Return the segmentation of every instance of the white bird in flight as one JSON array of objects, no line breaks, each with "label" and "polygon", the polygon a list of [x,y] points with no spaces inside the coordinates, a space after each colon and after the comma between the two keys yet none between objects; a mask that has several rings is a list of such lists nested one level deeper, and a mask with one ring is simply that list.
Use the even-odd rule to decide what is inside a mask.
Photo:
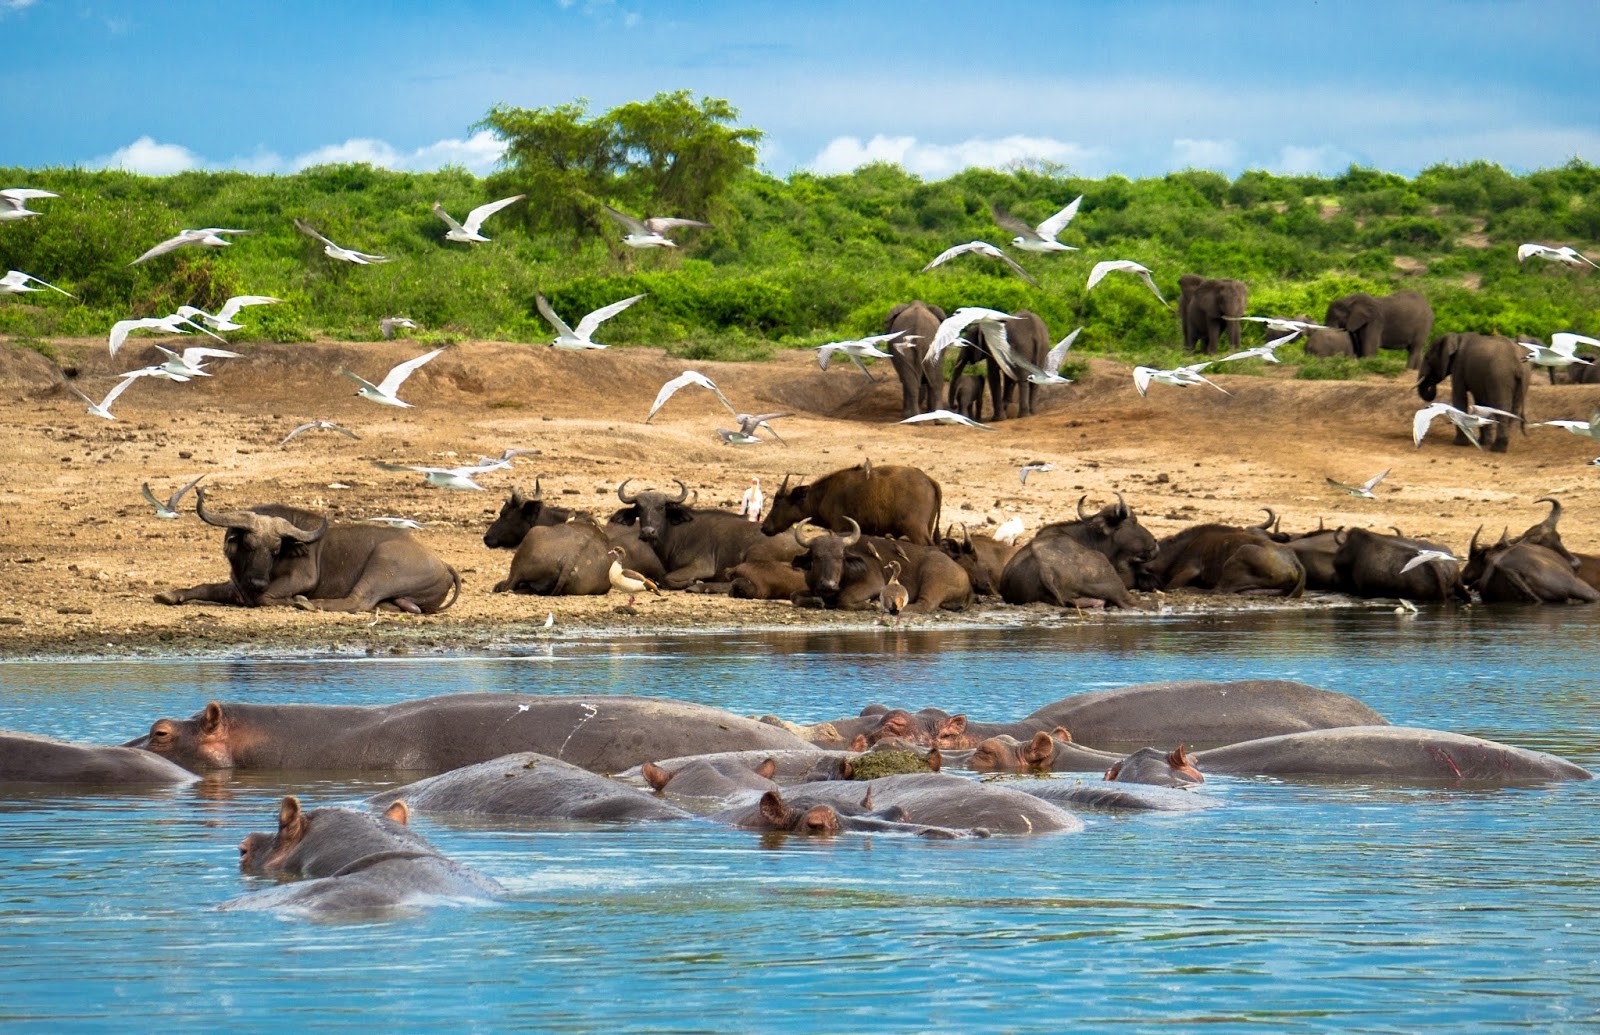
[{"label": "white bird in flight", "polygon": [[205,360],[211,358],[237,358],[241,355],[235,352],[207,347],[190,347],[179,353],[157,344],[154,347],[168,357],[158,368],[185,381],[197,376],[213,376],[201,366]]},{"label": "white bird in flight", "polygon": [[1058,242],[1057,236],[1074,218],[1083,199],[1081,194],[1066,206],[1033,228],[1022,220],[1010,214],[996,205],[991,204],[991,212],[997,225],[1016,234],[1011,243],[1014,247],[1028,252],[1043,253],[1074,251],[1079,249]]},{"label": "white bird in flight", "polygon": [[697,371],[689,370],[667,381],[660,390],[644,422],[648,424],[658,410],[680,389],[691,384],[710,390],[737,420],[742,420],[743,416],[733,407],[712,380]]},{"label": "white bird in flight", "polygon": [[127,338],[128,334],[138,330],[160,330],[170,334],[184,334],[189,333],[178,325],[185,324],[226,344],[226,340],[180,313],[175,313],[162,317],[156,317],[129,319],[116,322],[111,329],[108,340],[110,354],[114,356]]},{"label": "white bird in flight", "polygon": [[629,247],[639,249],[657,247],[677,247],[676,243],[665,236],[665,231],[683,227],[694,227],[709,228],[710,224],[696,220],[674,217],[651,217],[641,220],[608,206],[603,206],[607,214],[627,230],[622,242]]},{"label": "white bird in flight", "polygon": [[1328,325],[1313,322],[1306,320],[1253,316],[1224,316],[1223,320],[1257,322],[1264,324],[1267,331],[1306,333],[1314,329],[1328,329]]},{"label": "white bird in flight", "polygon": [[0,280],[0,294],[18,294],[37,291],[40,289],[28,286],[30,282],[39,284],[45,287],[63,294],[70,298],[76,297],[54,285],[18,270],[9,270]]},{"label": "white bird in flight", "polygon": [[395,328],[417,329],[418,324],[406,317],[391,317],[387,316],[380,319],[380,331],[386,340],[393,340]]},{"label": "white bird in flight", "polygon": [[1199,384],[1206,384],[1231,397],[1230,393],[1201,375],[1200,371],[1210,366],[1212,361],[1199,363],[1166,370],[1143,366],[1136,366],[1132,372],[1135,385],[1141,396],[1145,396],[1151,382],[1178,387],[1188,387]]},{"label": "white bird in flight", "polygon": [[116,420],[115,415],[110,412],[110,406],[138,377],[124,376],[108,392],[101,402],[96,403],[74,384],[70,381],[63,382],[71,391],[79,396],[87,405],[87,413],[108,420]]},{"label": "white bird in flight", "polygon": [[770,424],[769,420],[792,416],[791,412],[774,412],[762,414],[737,414],[736,418],[739,423],[738,429],[730,431],[723,429],[717,429],[718,434],[730,445],[747,445],[758,444],[763,441],[755,435],[759,428],[764,428],[781,444],[788,445]]},{"label": "white bird in flight", "polygon": [[1007,342],[1006,351],[1010,361],[1027,372],[1027,380],[1036,384],[1070,384],[1073,380],[1060,375],[1059,370],[1064,363],[1068,352],[1083,328],[1078,327],[1050,349],[1046,356],[1042,367],[1035,365],[1012,350]]},{"label": "white bird in flight", "polygon": [[281,299],[272,296],[250,295],[229,297],[215,315],[192,306],[179,306],[178,313],[190,319],[198,319],[219,331],[230,331],[242,329],[242,325],[233,320],[243,308],[250,306],[273,304],[280,303]]},{"label": "white bird in flight", "polygon": [[280,442],[280,447],[285,446],[293,439],[306,432],[314,430],[323,430],[335,432],[353,440],[359,440],[360,436],[343,426],[331,421],[319,419],[301,424],[289,432]]},{"label": "white bird in flight", "polygon": [[1376,499],[1373,489],[1390,473],[1390,469],[1385,469],[1384,471],[1357,486],[1352,486],[1335,480],[1330,477],[1324,477],[1327,484],[1345,491],[1351,496],[1368,499]]},{"label": "white bird in flight", "polygon": [[293,221],[296,228],[308,236],[323,243],[325,254],[332,258],[360,265],[382,263],[391,261],[388,257],[354,250],[337,245],[300,219],[296,218]]},{"label": "white bird in flight", "polygon": [[182,497],[192,489],[205,475],[201,474],[181,487],[167,499],[164,503],[156,497],[147,482],[143,483],[141,487],[142,495],[155,509],[155,516],[162,519],[172,520],[180,517],[180,513],[176,509]]},{"label": "white bird in flight", "polygon": [[938,409],[915,415],[899,422],[905,424],[938,423],[959,425],[991,431],[995,429],[957,412],[946,409]]},{"label": "white bird in flight", "polygon": [[1021,466],[1019,473],[1019,480],[1024,486],[1030,474],[1035,473],[1046,473],[1056,469],[1054,464],[1041,461],[1033,461]]},{"label": "white bird in flight", "polygon": [[408,408],[412,405],[401,400],[395,394],[403,382],[416,370],[442,353],[444,349],[440,348],[399,364],[392,368],[381,382],[375,385],[341,366],[338,372],[361,386],[355,394],[374,402],[391,406]]},{"label": "white bird in flight", "polygon": [[864,338],[831,342],[815,348],[820,369],[827,370],[833,354],[837,352],[847,356],[872,381],[878,380],[860,361],[864,358],[893,359],[892,354],[878,349],[877,345],[891,343],[906,332],[898,330],[889,333],[869,336]]},{"label": "white bird in flight", "polygon": [[42,213],[26,208],[26,202],[33,199],[59,197],[55,193],[43,190],[30,188],[9,188],[0,190],[0,222],[20,220],[40,215]]},{"label": "white bird in flight", "polygon": [[473,480],[474,476],[489,472],[509,468],[511,457],[532,450],[505,450],[505,454],[499,459],[480,457],[477,465],[466,465],[450,468],[393,464],[382,461],[374,461],[375,466],[388,471],[411,471],[423,474],[425,483],[440,488],[463,490],[484,491],[484,487]]},{"label": "white bird in flight", "polygon": [[1597,264],[1570,246],[1550,246],[1533,243],[1520,245],[1516,254],[1519,264],[1532,256],[1576,267],[1586,264],[1592,267],[1600,268]]},{"label": "white bird in flight", "polygon": [[433,206],[433,212],[450,227],[445,236],[447,240],[465,243],[478,242],[487,242],[491,240],[479,233],[481,226],[487,218],[504,208],[524,198],[524,193],[479,206],[471,210],[464,221],[458,222],[446,212],[440,203],[436,201]]},{"label": "white bird in flight", "polygon": [[1549,426],[1562,428],[1574,434],[1600,440],[1600,405],[1592,411],[1589,421],[1565,420],[1556,420],[1537,422],[1532,426]]},{"label": "white bird in flight", "polygon": [[1105,260],[1097,263],[1092,269],[1087,281],[1086,292],[1093,289],[1096,284],[1110,272],[1127,272],[1137,275],[1164,305],[1171,308],[1155,284],[1150,270],[1137,262],[1130,260]]},{"label": "white bird in flight", "polygon": [[1290,343],[1300,334],[1297,330],[1270,341],[1262,345],[1240,351],[1221,358],[1214,362],[1220,363],[1251,358],[1259,358],[1271,363],[1280,363],[1275,350]]},{"label": "white bird in flight", "polygon": [[1460,563],[1460,558],[1456,557],[1445,550],[1439,550],[1428,548],[1421,548],[1406,564],[1401,567],[1400,572],[1405,573],[1424,564],[1439,561]]},{"label": "white bird in flight", "polygon": [[414,519],[396,516],[379,516],[362,519],[362,522],[409,530],[419,530],[425,528],[424,524]]},{"label": "white bird in flight", "polygon": [[641,300],[646,295],[640,294],[607,305],[585,315],[574,330],[556,314],[543,294],[536,296],[536,304],[540,314],[557,330],[557,337],[549,344],[553,347],[570,350],[602,349],[608,346],[593,341],[592,336],[602,323]]},{"label": "white bird in flight", "polygon": [[[1496,422],[1493,417],[1472,412],[1463,411],[1447,403],[1436,402],[1416,411],[1413,421],[1413,433],[1414,443],[1419,449],[1422,440],[1435,417],[1446,416],[1477,448],[1483,449],[1478,432],[1482,427]],[[1490,408],[1473,406],[1474,410]]]},{"label": "white bird in flight", "polygon": [[227,234],[247,234],[256,232],[251,230],[212,227],[210,228],[181,230],[178,234],[151,247],[128,265],[135,265],[183,246],[192,245],[211,247],[226,247],[233,243],[220,235]]},{"label": "white bird in flight", "polygon": [[1000,260],[1031,284],[1038,286],[1036,280],[1019,264],[994,245],[983,241],[973,241],[950,247],[937,256],[922,268],[922,272],[927,272],[949,260],[962,254],[975,253]]},{"label": "white bird in flight", "polygon": [[1551,345],[1545,346],[1534,342],[1518,341],[1517,344],[1528,351],[1527,360],[1538,366],[1555,367],[1564,367],[1576,364],[1585,365],[1593,363],[1593,359],[1576,355],[1576,348],[1581,344],[1600,346],[1600,339],[1569,332],[1559,332],[1551,336]]},{"label": "white bird in flight", "polygon": [[966,328],[975,324],[994,350],[1009,353],[1009,344],[1006,338],[1005,324],[1017,318],[1011,314],[984,307],[963,307],[958,309],[939,324],[924,361],[930,368],[938,366],[943,351],[947,348],[969,343],[960,336]]}]

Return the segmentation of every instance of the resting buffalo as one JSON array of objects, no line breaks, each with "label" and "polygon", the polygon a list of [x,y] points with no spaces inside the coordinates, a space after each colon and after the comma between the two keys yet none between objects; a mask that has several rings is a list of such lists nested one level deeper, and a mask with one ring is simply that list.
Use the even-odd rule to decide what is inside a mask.
[{"label": "resting buffalo", "polygon": [[918,468],[891,465],[875,466],[864,464],[827,474],[813,483],[790,486],[786,476],[760,529],[769,536],[777,535],[806,517],[820,526],[836,532],[846,531],[846,518],[855,519],[861,531],[869,535],[896,536],[921,545],[933,545],[942,508],[942,491],[939,484]]},{"label": "resting buffalo", "polygon": [[742,561],[751,546],[762,539],[762,528],[731,512],[687,507],[688,487],[675,479],[680,491],[676,499],[654,489],[628,494],[629,479],[618,486],[617,494],[624,507],[611,515],[607,522],[614,526],[636,527],[639,539],[654,551],[665,573],[658,581],[670,589],[682,589],[696,581],[712,581]]},{"label": "resting buffalo", "polygon": [[[529,498],[515,488],[482,538],[488,548],[517,549],[531,528],[561,525],[575,518],[584,519],[588,516],[572,509],[550,506],[544,502],[537,479],[535,493]],[[639,540],[636,530],[626,526],[609,524],[602,529],[609,542],[607,548],[620,545],[625,551],[624,566],[657,580],[665,573],[654,551]]]},{"label": "resting buffalo", "polygon": [[1333,560],[1341,590],[1365,597],[1394,597],[1423,601],[1466,600],[1468,595],[1461,581],[1459,563],[1453,560],[1432,559],[1407,571],[1401,570],[1423,550],[1445,550],[1440,544],[1371,532],[1360,528],[1340,530],[1335,536],[1339,546]]},{"label": "resting buffalo", "polygon": [[1484,602],[1563,603],[1592,603],[1600,600],[1600,592],[1580,578],[1567,558],[1545,546],[1525,540],[1511,542],[1504,539],[1492,546],[1480,546],[1477,541],[1481,528],[1473,534],[1469,549],[1469,557],[1461,579],[1467,586],[1476,589]]},{"label": "resting buffalo", "polygon": [[980,596],[998,596],[1000,577],[1007,563],[1018,549],[1014,543],[996,539],[992,536],[984,534],[972,535],[963,526],[961,538],[956,538],[950,528],[938,543],[939,547],[966,571],[974,593]]},{"label": "resting buffalo", "polygon": [[244,606],[293,605],[315,610],[364,611],[386,604],[411,613],[434,613],[448,608],[460,594],[460,575],[401,529],[360,525],[331,525],[325,515],[279,504],[258,505],[244,510],[215,513],[207,509],[204,490],[196,488],[197,512],[206,523],[227,529],[222,546],[230,567],[230,581],[160,592],[154,601],[171,605],[197,600]]},{"label": "resting buffalo", "polygon": [[808,550],[793,565],[805,572],[806,590],[792,598],[797,605],[862,611],[877,606],[885,581],[885,568],[892,563],[899,567],[899,580],[906,592],[906,602],[899,610],[905,614],[930,613],[936,609],[961,610],[972,604],[971,582],[958,564],[936,548],[877,537],[863,536],[854,519],[846,517],[850,531],[842,536],[812,529],[807,519],[794,526],[790,534]]},{"label": "resting buffalo", "polygon": [[592,520],[585,517],[557,525],[535,525],[527,530],[516,549],[507,578],[494,586],[494,592],[510,592],[549,596],[605,595],[610,589],[611,545],[607,537]]},{"label": "resting buffalo", "polygon": [[1082,496],[1078,504],[1079,520],[1046,525],[1032,540],[1014,554],[1002,573],[999,590],[1004,601],[1015,604],[1043,602],[1064,606],[1100,606],[1107,603],[1124,609],[1140,607],[1128,591],[1138,580],[1143,564],[1157,555],[1156,539],[1139,523],[1119,494],[1117,505],[1109,505],[1092,516],[1084,513]]},{"label": "resting buffalo", "polygon": [[1306,587],[1306,572],[1294,549],[1273,541],[1267,530],[1273,518],[1269,510],[1267,524],[1245,528],[1221,524],[1195,525],[1161,541],[1156,557],[1143,567],[1148,587],[1173,590],[1191,586],[1223,593],[1300,596]]}]

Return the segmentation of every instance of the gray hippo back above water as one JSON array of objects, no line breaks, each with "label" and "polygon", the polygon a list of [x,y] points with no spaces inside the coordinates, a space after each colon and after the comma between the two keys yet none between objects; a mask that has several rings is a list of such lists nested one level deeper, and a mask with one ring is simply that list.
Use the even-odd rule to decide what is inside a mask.
[{"label": "gray hippo back above water", "polygon": [[1324,729],[1264,738],[1196,753],[1196,764],[1210,772],[1244,775],[1354,779],[1390,783],[1508,786],[1593,779],[1588,771],[1556,755],[1524,749],[1461,734],[1428,729],[1385,725]]},{"label": "gray hippo back above water", "polygon": [[614,696],[551,696],[502,693],[468,693],[425,698],[375,706],[210,703],[190,720],[158,719],[147,734],[124,745],[156,752],[189,769],[408,770],[438,773],[522,751],[539,752],[596,772],[616,772],[652,759],[717,751],[781,749],[813,750],[809,744],[786,731],[712,707],[659,698]]},{"label": "gray hippo back above water", "polygon": [[414,811],[512,817],[533,820],[570,820],[616,822],[646,822],[687,818],[691,815],[639,789],[545,755],[525,751],[468,766],[372,796],[366,803],[381,808],[402,800]]},{"label": "gray hippo back above water", "polygon": [[1022,723],[1045,729],[1064,726],[1074,742],[1106,750],[1131,750],[1151,744],[1182,743],[1195,747],[1224,745],[1282,734],[1334,727],[1386,725],[1388,720],[1352,697],[1294,681],[1267,679],[1230,681],[1166,681],[1077,694],[1054,702],[1029,715]]},{"label": "gray hippo back above water", "polygon": [[157,754],[135,748],[80,744],[24,733],[0,731],[0,783],[78,784],[111,787],[178,785],[194,782],[198,777]]}]

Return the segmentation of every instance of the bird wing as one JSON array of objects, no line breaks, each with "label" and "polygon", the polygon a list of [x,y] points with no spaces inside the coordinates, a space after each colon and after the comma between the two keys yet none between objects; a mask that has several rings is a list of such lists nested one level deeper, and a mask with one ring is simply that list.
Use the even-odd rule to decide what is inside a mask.
[{"label": "bird wing", "polygon": [[340,247],[318,232],[300,219],[296,218],[293,221],[295,227],[303,233],[317,240],[330,247],[338,249]]},{"label": "bird wing", "polygon": [[172,510],[171,505],[165,505],[154,495],[147,481],[141,485],[141,491],[144,498],[159,512],[164,512]]},{"label": "bird wing", "polygon": [[193,367],[196,363],[208,358],[238,358],[241,354],[225,350],[206,347],[191,347],[184,350],[181,357],[182,362],[187,366]]},{"label": "bird wing", "polygon": [[1038,286],[1038,282],[1017,262],[1009,256],[1005,254],[998,249],[994,249],[992,255],[1005,263],[1025,280],[1034,286]]},{"label": "bird wing", "polygon": [[[478,206],[469,212],[465,222],[465,228],[470,232],[477,232],[486,219],[502,209],[524,198],[524,193],[513,196]],[[439,207],[436,202],[435,211],[439,211]]]},{"label": "bird wing", "polygon": [[467,233],[476,232],[476,225],[469,231],[459,222],[449,215],[440,202],[436,201],[432,206],[432,211],[453,231]]},{"label": "bird wing", "polygon": [[587,341],[601,324],[634,304],[643,298],[645,294],[639,294],[607,305],[585,315],[580,321],[576,329],[576,335]]},{"label": "bird wing", "polygon": [[942,252],[921,269],[923,273],[957,256],[972,251],[982,251],[986,249],[994,250],[993,246],[981,241],[973,241],[950,247]]},{"label": "bird wing", "polygon": [[1080,326],[1070,333],[1048,351],[1044,365],[1045,370],[1050,373],[1057,373],[1065,361],[1067,355],[1084,327]]},{"label": "bird wing", "polygon": [[163,241],[155,245],[127,265],[134,265],[139,264],[149,259],[171,251],[181,246],[194,243],[200,238],[191,236],[187,231]]},{"label": "bird wing", "polygon": [[[205,327],[186,316],[176,313],[169,317],[158,321],[156,326],[168,327],[166,321],[170,320],[176,323],[185,323],[193,327],[197,330],[226,344],[226,340]],[[175,327],[170,327],[169,329],[182,333]]]},{"label": "bird wing", "polygon": [[997,205],[991,203],[991,212],[995,223],[1003,229],[1023,237],[1031,239],[1037,239],[1041,236],[1035,229],[1019,218],[1012,215]]},{"label": "bird wing", "polygon": [[560,336],[574,337],[575,335],[571,327],[556,314],[548,301],[542,294],[537,294],[536,299],[536,306],[541,314],[557,331]]},{"label": "bird wing", "polygon": [[1384,471],[1368,480],[1361,485],[1361,488],[1371,493],[1381,481],[1389,474],[1391,469],[1385,469]]},{"label": "bird wing", "polygon": [[1551,336],[1552,347],[1568,355],[1575,355],[1575,350],[1578,345],[1583,344],[1594,346],[1600,346],[1600,339],[1571,332],[1557,332]]},{"label": "bird wing", "polygon": [[246,295],[229,297],[216,315],[220,322],[231,322],[243,307],[278,303],[283,300],[271,296]]},{"label": "bird wing", "polygon": [[59,196],[58,194],[44,190],[29,188],[9,188],[0,190],[0,197],[4,197],[18,201],[24,201],[33,199]]},{"label": "bird wing", "polygon": [[374,391],[380,391],[379,387],[376,385],[345,368],[342,367],[338,369],[338,373],[343,376],[362,386],[363,388]]},{"label": "bird wing", "polygon": [[1089,291],[1110,272],[1117,270],[1125,270],[1130,268],[1130,262],[1126,260],[1103,260],[1095,264],[1088,278],[1085,291]]},{"label": "bird wing", "polygon": [[434,473],[450,473],[451,469],[436,468],[421,466],[395,464],[382,461],[374,461],[375,466],[388,471],[411,471],[425,474]]},{"label": "bird wing", "polygon": [[395,366],[378,386],[378,390],[384,394],[392,397],[402,383],[417,369],[442,353],[445,349],[441,348],[429,352]]},{"label": "bird wing", "polygon": [[729,403],[718,387],[706,376],[695,371],[689,370],[666,382],[661,389],[645,420],[647,424],[663,404],[682,387],[693,384],[706,388],[714,392],[719,400],[737,419],[739,415]]},{"label": "bird wing", "polygon": [[318,426],[318,421],[310,421],[302,424],[296,427],[281,440],[280,446],[285,445],[290,441],[301,434]]},{"label": "bird wing", "polygon": [[109,337],[109,344],[110,354],[114,356],[125,340],[128,334],[135,330],[148,328],[162,325],[162,321],[154,318],[137,318],[119,321],[113,324]]},{"label": "bird wing", "polygon": [[138,379],[137,377],[125,377],[110,389],[104,399],[99,403],[99,407],[104,410],[108,410],[113,401]]},{"label": "bird wing", "polygon": [[818,360],[819,368],[826,371],[833,352],[840,347],[840,343],[831,343],[817,347]]},{"label": "bird wing", "polygon": [[1047,240],[1054,241],[1059,233],[1070,223],[1077,213],[1083,198],[1081,194],[1059,211],[1041,223],[1037,228],[1037,236]]},{"label": "bird wing", "polygon": [[1225,395],[1231,397],[1231,393],[1222,388],[1202,375],[1195,371],[1191,371],[1191,376],[1195,378],[1198,382],[1204,383],[1214,388]]},{"label": "bird wing", "polygon": [[667,230],[683,227],[692,227],[709,228],[711,224],[701,221],[691,219],[675,217],[650,217],[643,221],[645,227],[649,232],[659,234]]},{"label": "bird wing", "polygon": [[205,473],[198,475],[175,492],[169,499],[167,503],[168,509],[175,510],[179,502],[185,494],[192,490],[205,475]]},{"label": "bird wing", "polygon": [[1329,485],[1340,489],[1352,494],[1357,492],[1356,488],[1344,483],[1338,481],[1330,477],[1325,477],[1325,482]]},{"label": "bird wing", "polygon": [[1550,250],[1546,247],[1542,245],[1530,243],[1520,245],[1517,251],[1517,258],[1520,263],[1529,257],[1542,255]]},{"label": "bird wing", "polygon": [[1213,362],[1219,363],[1223,363],[1236,360],[1252,358],[1270,358],[1270,353],[1266,352],[1263,348],[1248,349],[1219,358]]},{"label": "bird wing", "polygon": [[1523,417],[1512,412],[1481,404],[1471,404],[1469,408],[1469,413],[1475,416],[1492,418],[1503,417],[1511,420],[1524,421]]},{"label": "bird wing", "polygon": [[644,234],[649,233],[643,221],[619,211],[608,205],[601,205],[607,214],[625,228],[630,234]]},{"label": "bird wing", "polygon": [[1142,396],[1146,395],[1150,381],[1158,371],[1154,368],[1145,366],[1136,366],[1132,373],[1136,388]]},{"label": "bird wing", "polygon": [[1170,304],[1164,298],[1154,282],[1153,277],[1150,271],[1141,267],[1137,274],[1161,302],[1170,308]]}]

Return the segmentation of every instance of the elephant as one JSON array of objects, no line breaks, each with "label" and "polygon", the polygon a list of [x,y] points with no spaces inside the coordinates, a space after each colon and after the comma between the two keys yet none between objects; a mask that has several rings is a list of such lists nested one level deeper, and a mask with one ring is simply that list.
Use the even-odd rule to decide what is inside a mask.
[{"label": "elephant", "polygon": [[[1530,369],[1517,345],[1508,338],[1476,334],[1449,333],[1438,337],[1422,357],[1417,385],[1418,394],[1426,403],[1434,400],[1438,383],[1448,376],[1452,383],[1451,405],[1463,411],[1472,403],[1509,411],[1523,419]],[[1509,439],[1504,423],[1497,423],[1483,427],[1481,436],[1487,448],[1500,453],[1508,449]],[[1471,442],[1458,427],[1456,434],[1456,445],[1465,445]]]},{"label": "elephant", "polygon": [[902,336],[890,345],[891,362],[901,383],[902,393],[901,420],[939,408],[944,384],[942,365],[925,363],[928,349],[940,324],[948,316],[943,309],[917,300],[895,306],[885,320],[885,333],[903,330]]},{"label": "elephant", "polygon": [[983,375],[968,373],[952,381],[951,395],[952,409],[974,420],[981,419],[982,400],[985,383]]},{"label": "elephant", "polygon": [[1323,323],[1352,333],[1357,358],[1366,359],[1377,355],[1379,348],[1405,348],[1408,353],[1407,369],[1415,369],[1428,343],[1434,319],[1433,310],[1424,297],[1415,291],[1400,291],[1380,299],[1364,292],[1347,295],[1330,302]]},{"label": "elephant", "polygon": [[1225,332],[1233,352],[1240,350],[1240,321],[1248,301],[1248,287],[1243,282],[1232,279],[1209,279],[1191,273],[1179,277],[1180,293],[1178,307],[1185,351],[1191,350],[1203,344],[1202,351],[1207,354],[1215,354],[1220,336]]},{"label": "elephant", "polygon": [[1349,331],[1337,328],[1318,328],[1312,330],[1307,334],[1303,348],[1304,354],[1308,356],[1329,357],[1343,356],[1354,358],[1356,354],[1355,339]]},{"label": "elephant", "polygon": [[[981,359],[985,361],[989,392],[994,411],[991,420],[997,422],[1005,419],[1007,407],[1016,388],[1017,418],[1031,416],[1037,384],[1025,378],[1018,379],[1005,375],[1002,364],[996,360],[983,333],[979,331],[973,338],[972,347],[960,351],[952,377],[950,406],[954,406],[954,388],[961,380],[967,366]],[[1011,353],[1036,366],[1043,367],[1051,345],[1049,330],[1042,318],[1025,308],[1016,312],[1006,326],[1006,339]]]}]

